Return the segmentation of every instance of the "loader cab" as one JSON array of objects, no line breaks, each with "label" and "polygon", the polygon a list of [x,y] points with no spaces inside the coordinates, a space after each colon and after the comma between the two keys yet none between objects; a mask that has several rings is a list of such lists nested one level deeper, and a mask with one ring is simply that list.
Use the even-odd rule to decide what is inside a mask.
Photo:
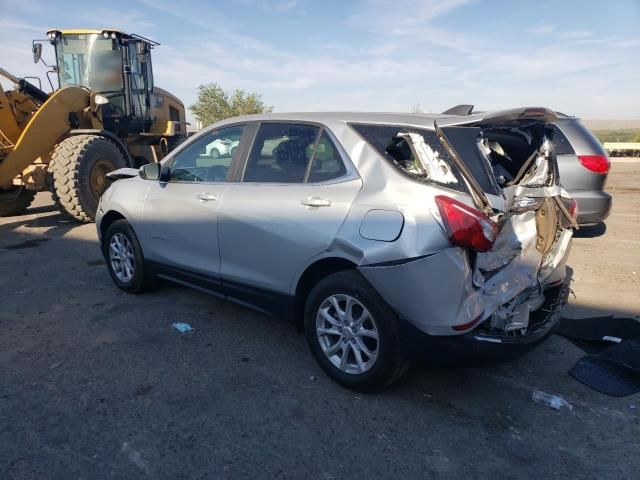
[{"label": "loader cab", "polygon": [[132,34],[109,30],[50,30],[48,34],[50,42],[54,45],[55,49],[59,87],[63,88],[72,85],[85,87],[101,95],[96,102],[98,116],[102,121],[104,128],[120,136],[147,132],[152,124],[153,80],[151,50],[156,43],[148,39]]}]

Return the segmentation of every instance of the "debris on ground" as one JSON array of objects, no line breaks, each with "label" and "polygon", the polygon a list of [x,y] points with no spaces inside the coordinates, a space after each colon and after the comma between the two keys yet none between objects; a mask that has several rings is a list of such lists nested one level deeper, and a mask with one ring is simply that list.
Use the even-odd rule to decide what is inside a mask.
[{"label": "debris on ground", "polygon": [[621,397],[628,396],[640,392],[640,340],[625,340],[607,348],[598,353],[591,354],[581,358],[569,372],[572,377],[595,390],[610,396]]},{"label": "debris on ground", "polygon": [[545,405],[556,410],[568,409],[569,411],[573,411],[573,406],[566,401],[565,399],[558,395],[554,395],[537,390],[533,392],[531,397],[533,401],[540,404]]},{"label": "debris on ground", "polygon": [[184,333],[188,333],[194,331],[194,328],[189,325],[188,323],[176,322],[171,325],[172,327],[173,328],[184,334]]}]

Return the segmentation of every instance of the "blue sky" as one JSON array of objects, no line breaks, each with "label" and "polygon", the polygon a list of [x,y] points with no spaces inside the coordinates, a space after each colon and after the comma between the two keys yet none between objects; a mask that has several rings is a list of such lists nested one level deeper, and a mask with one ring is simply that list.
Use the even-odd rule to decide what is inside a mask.
[{"label": "blue sky", "polygon": [[[3,12],[0,23],[0,66],[20,75],[36,74],[43,77],[44,69],[31,63],[31,38],[43,38],[47,28],[98,28],[109,26],[150,37],[163,44],[154,51],[155,83],[175,94],[188,106],[195,100],[197,85],[217,80],[225,89],[242,88],[259,92],[276,111],[339,110],[411,111],[417,103],[423,111],[438,112],[458,103],[471,103],[484,110],[536,104],[586,118],[640,118],[640,0],[518,0],[442,0],[438,1],[380,0],[328,1],[306,0],[233,0],[222,2],[187,2],[160,0],[103,1],[99,2],[63,1],[49,2],[0,0]],[[52,50],[45,46],[45,58],[53,61]]]}]

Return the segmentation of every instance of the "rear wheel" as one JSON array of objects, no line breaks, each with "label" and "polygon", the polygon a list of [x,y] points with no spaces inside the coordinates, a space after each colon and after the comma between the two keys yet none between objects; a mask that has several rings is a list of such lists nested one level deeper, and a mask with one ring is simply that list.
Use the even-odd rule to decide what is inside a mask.
[{"label": "rear wheel", "polygon": [[348,388],[364,391],[376,390],[389,385],[403,374],[408,364],[401,354],[396,315],[358,271],[343,271],[329,276],[318,283],[310,293],[305,307],[305,330],[310,349],[322,368],[334,379]]},{"label": "rear wheel", "polygon": [[36,192],[28,190],[23,186],[17,186],[10,189],[0,189],[0,216],[11,216],[19,214],[26,210],[31,204],[35,196]]},{"label": "rear wheel", "polygon": [[116,145],[106,138],[96,135],[77,135],[65,139],[57,145],[52,156],[52,160],[49,168],[53,176],[54,197],[60,205],[69,215],[82,222],[90,222],[94,220],[99,200],[109,184],[106,174],[110,172],[127,166],[126,160]]}]

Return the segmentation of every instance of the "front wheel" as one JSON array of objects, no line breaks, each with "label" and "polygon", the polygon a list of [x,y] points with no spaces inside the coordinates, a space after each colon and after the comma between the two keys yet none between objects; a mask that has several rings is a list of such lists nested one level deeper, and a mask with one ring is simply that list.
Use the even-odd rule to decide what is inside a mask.
[{"label": "front wheel", "polygon": [[17,186],[10,189],[0,189],[0,217],[17,215],[23,212],[30,206],[34,199],[36,192],[28,190],[23,186]]},{"label": "front wheel", "polygon": [[49,168],[53,176],[54,197],[60,205],[69,215],[82,222],[90,222],[94,220],[100,198],[109,185],[106,174],[110,172],[127,166],[127,161],[116,145],[107,138],[97,135],[88,134],[68,137],[58,144],[54,150]]},{"label": "front wheel", "polygon": [[213,148],[210,152],[210,155],[213,160],[220,158],[221,155],[219,150],[217,148]]},{"label": "front wheel", "polygon": [[139,293],[149,288],[152,284],[153,277],[145,266],[144,257],[138,239],[130,225],[126,220],[118,220],[109,226],[103,240],[102,248],[109,272],[114,283],[123,290],[132,293]]},{"label": "front wheel", "polygon": [[312,353],[323,369],[327,373],[336,381],[349,388],[362,391],[376,390],[389,385],[403,374],[408,364],[401,354],[397,320],[396,315],[358,271],[349,270],[330,275],[318,283],[311,292],[306,302],[305,315],[305,332]]}]

